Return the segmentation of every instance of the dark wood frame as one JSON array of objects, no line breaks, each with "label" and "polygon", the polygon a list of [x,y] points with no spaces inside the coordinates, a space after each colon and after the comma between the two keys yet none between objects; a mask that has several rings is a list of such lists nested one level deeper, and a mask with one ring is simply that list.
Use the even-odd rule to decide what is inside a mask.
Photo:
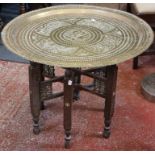
[{"label": "dark wood frame", "polygon": [[[47,80],[44,80],[44,74],[43,65],[37,63],[31,62],[29,69],[30,96],[31,110],[34,124],[33,126],[33,130],[34,134],[39,134],[40,130],[39,125],[39,120],[40,112],[43,106],[43,102],[48,99],[59,97],[64,95],[64,119],[65,141],[65,147],[68,148],[70,143],[71,137],[71,122],[72,104],[74,99],[79,99],[79,91],[82,90],[86,91],[99,96],[103,98],[105,98],[104,119],[104,124],[105,124],[103,133],[103,137],[108,138],[110,135],[110,127],[111,121],[114,111],[115,98],[116,92],[117,70],[117,66],[115,65],[104,67],[94,68],[83,70],[79,68],[65,68],[65,74],[66,75],[57,77],[58,76],[54,76]],[[64,90],[65,91],[54,94],[52,89],[50,93],[45,89],[48,86],[50,86],[55,82],[60,82],[64,84]],[[81,75],[84,75],[92,78],[97,81],[100,84],[96,87],[94,82],[90,85],[82,85],[80,82]],[[98,72],[102,72],[100,71],[105,72],[104,76],[95,73]],[[103,86],[104,84],[105,89],[101,91],[101,86]],[[45,95],[47,92],[47,96]]]}]

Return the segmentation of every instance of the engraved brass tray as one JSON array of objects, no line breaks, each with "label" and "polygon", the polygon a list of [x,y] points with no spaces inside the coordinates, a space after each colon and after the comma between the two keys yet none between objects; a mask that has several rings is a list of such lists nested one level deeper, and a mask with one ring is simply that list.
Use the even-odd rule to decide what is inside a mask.
[{"label": "engraved brass tray", "polygon": [[6,25],[2,32],[2,38],[3,42],[9,50],[29,60],[40,63],[45,64],[64,67],[92,67],[105,66],[119,63],[131,58],[135,57],[143,52],[150,46],[153,41],[154,35],[149,25],[141,19],[135,16],[125,12],[117,10],[106,8],[93,6],[81,5],[63,5],[61,6],[44,8],[21,15],[16,18]]}]

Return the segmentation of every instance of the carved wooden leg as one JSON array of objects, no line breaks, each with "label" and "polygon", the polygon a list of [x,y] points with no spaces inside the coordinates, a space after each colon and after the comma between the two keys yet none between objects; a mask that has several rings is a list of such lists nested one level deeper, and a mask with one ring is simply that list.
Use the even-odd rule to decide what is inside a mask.
[{"label": "carved wooden leg", "polygon": [[105,126],[104,128],[103,137],[108,138],[110,135],[110,129],[111,119],[113,115],[114,111],[115,97],[116,86],[117,78],[117,66],[115,65],[111,65],[113,66],[108,66],[107,69],[107,80],[105,88],[106,98],[105,96],[105,101],[104,118],[105,118],[104,122]]},{"label": "carved wooden leg", "polygon": [[41,104],[40,97],[40,89],[41,73],[41,66],[42,68],[41,64],[33,63],[31,63],[29,69],[29,83],[30,97],[31,111],[33,119],[34,124],[33,125],[33,130],[34,134],[39,134],[40,131],[39,127],[39,123],[40,109]]},{"label": "carved wooden leg", "polygon": [[70,144],[71,136],[71,116],[73,97],[73,72],[71,70],[67,69],[66,69],[65,73],[64,86],[64,121],[65,137],[65,148],[68,148]]},{"label": "carved wooden leg", "polygon": [[133,59],[133,69],[138,69],[138,56],[134,58]]},{"label": "carved wooden leg", "polygon": [[[75,73],[74,76],[74,83],[76,84],[80,84],[81,80],[81,75],[79,73]],[[74,89],[73,99],[75,100],[79,100],[80,98],[80,90],[78,89]],[[79,69],[80,71],[80,68]]]}]

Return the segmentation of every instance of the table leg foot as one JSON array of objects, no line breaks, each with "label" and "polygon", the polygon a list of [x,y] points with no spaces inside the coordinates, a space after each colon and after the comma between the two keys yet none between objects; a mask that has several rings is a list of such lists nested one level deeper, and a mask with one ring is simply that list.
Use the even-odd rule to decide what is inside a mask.
[{"label": "table leg foot", "polygon": [[105,138],[109,138],[111,133],[110,128],[111,127],[105,127],[103,133],[103,137]]},{"label": "table leg foot", "polygon": [[36,136],[37,135],[40,133],[39,123],[34,122],[33,127],[33,132]]},{"label": "table leg foot", "polygon": [[71,134],[71,132],[70,131],[66,131],[65,136],[65,142],[64,146],[66,149],[70,148]]},{"label": "table leg foot", "polygon": [[70,147],[70,141],[65,140],[64,148],[65,147],[67,149],[71,148]]}]

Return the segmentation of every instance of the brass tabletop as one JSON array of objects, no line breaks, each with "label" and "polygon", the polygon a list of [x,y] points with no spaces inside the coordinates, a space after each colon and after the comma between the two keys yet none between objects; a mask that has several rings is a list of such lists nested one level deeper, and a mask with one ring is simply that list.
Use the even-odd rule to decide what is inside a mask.
[{"label": "brass tabletop", "polygon": [[54,66],[69,67],[95,67],[111,65],[119,63],[134,57],[142,53],[150,46],[153,41],[154,35],[152,30],[148,24],[141,19],[131,14],[118,10],[101,7],[82,5],[61,5],[63,6],[50,7],[29,12],[19,16],[6,25],[1,34],[3,42],[9,50],[31,61]]}]

